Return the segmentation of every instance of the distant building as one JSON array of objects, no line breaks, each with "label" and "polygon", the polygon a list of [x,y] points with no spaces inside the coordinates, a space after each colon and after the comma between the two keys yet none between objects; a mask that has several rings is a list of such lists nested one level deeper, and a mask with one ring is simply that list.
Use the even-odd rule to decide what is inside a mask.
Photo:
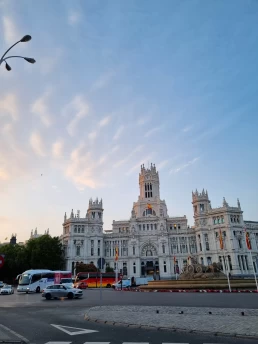
[{"label": "distant building", "polygon": [[[258,270],[258,222],[244,221],[239,199],[236,207],[229,206],[224,197],[221,208],[212,208],[207,191],[197,192],[192,192],[192,200],[194,216],[194,226],[189,228],[186,216],[174,217],[169,217],[165,200],[160,200],[160,192],[159,175],[152,163],[150,168],[146,168],[142,164],[139,177],[140,194],[137,201],[133,205],[130,218],[126,220],[113,221],[112,231],[103,232],[103,207],[102,200],[90,201],[85,217],[80,217],[80,211],[75,215],[73,210],[68,218],[65,213],[61,238],[64,249],[67,270],[74,272],[76,262],[92,263],[96,265],[99,257],[104,257],[109,266],[123,271],[124,275],[137,277],[150,275],[157,279],[172,278],[188,264],[190,257],[196,259],[201,265],[208,265],[214,262],[222,262],[224,272],[227,267],[232,275],[249,275]],[[246,246],[244,228],[246,228],[250,238],[252,257],[252,262]],[[115,262],[115,253],[117,247],[119,259]],[[223,242],[223,250],[220,245],[220,238]]]},{"label": "distant building", "polygon": [[44,234],[38,234],[37,227],[34,231],[34,233],[32,229],[31,232],[30,239],[33,239],[41,237],[43,235],[49,235],[49,229],[45,230]]}]

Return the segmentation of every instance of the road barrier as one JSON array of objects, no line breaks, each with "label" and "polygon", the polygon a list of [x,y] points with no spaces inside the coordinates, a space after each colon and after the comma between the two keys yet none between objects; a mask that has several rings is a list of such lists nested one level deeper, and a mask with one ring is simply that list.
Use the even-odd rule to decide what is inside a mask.
[{"label": "road barrier", "polygon": [[[116,288],[115,291],[122,291],[139,292],[159,292],[182,293],[230,293],[230,291],[228,289],[224,289],[220,290],[211,289],[203,290],[205,289],[195,290],[191,289],[187,290],[179,289],[170,289],[172,290],[166,289],[156,289],[158,290],[151,289],[147,290],[135,288],[124,288],[121,290],[121,288]],[[231,290],[231,294],[232,293],[258,293],[257,290]]]}]

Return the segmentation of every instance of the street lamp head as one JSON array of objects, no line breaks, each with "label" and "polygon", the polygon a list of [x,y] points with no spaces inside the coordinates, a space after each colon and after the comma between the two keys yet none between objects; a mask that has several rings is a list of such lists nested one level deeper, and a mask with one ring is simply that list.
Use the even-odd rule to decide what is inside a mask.
[{"label": "street lamp head", "polygon": [[25,35],[20,41],[21,42],[27,42],[31,40],[33,38],[29,35]]},{"label": "street lamp head", "polygon": [[24,57],[25,60],[30,63],[33,64],[37,61],[33,58]]},{"label": "street lamp head", "polygon": [[10,66],[6,61],[5,64],[6,62],[5,66],[7,70],[7,71],[11,71],[11,67]]}]

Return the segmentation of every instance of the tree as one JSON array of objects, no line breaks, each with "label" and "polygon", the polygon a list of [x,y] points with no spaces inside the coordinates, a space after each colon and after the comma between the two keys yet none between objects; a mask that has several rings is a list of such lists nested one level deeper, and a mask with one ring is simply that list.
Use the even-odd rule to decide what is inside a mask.
[{"label": "tree", "polygon": [[43,269],[58,270],[63,269],[64,265],[64,257],[63,252],[62,245],[58,237],[52,237],[47,234],[37,238],[33,238],[28,241],[26,248],[27,258],[31,268],[38,269]]},{"label": "tree", "polygon": [[110,272],[114,272],[114,269],[112,267],[108,266],[106,266],[106,273]]},{"label": "tree", "polygon": [[20,274],[27,270],[32,269],[41,269],[60,270],[64,268],[64,257],[63,252],[62,245],[58,237],[52,237],[48,235],[44,235],[38,238],[33,238],[29,240],[25,246],[7,244],[7,245],[0,246],[0,254],[4,254],[5,262],[4,266],[0,270],[0,280],[3,280],[9,283],[13,283],[18,274]]},{"label": "tree", "polygon": [[96,272],[98,271],[97,267],[93,264],[89,264],[79,263],[77,264],[76,265],[76,273],[83,272]]}]

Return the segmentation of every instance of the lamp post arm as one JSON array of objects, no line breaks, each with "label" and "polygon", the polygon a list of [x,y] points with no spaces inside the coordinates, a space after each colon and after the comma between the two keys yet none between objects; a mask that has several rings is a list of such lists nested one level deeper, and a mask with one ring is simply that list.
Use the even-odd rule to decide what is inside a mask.
[{"label": "lamp post arm", "polygon": [[0,62],[3,62],[10,58],[20,58],[24,59],[24,57],[22,56],[9,56],[5,58]]},{"label": "lamp post arm", "polygon": [[20,43],[20,40],[18,41],[9,48],[3,55],[0,60],[0,66],[3,61],[5,56],[13,47],[19,43]]}]

